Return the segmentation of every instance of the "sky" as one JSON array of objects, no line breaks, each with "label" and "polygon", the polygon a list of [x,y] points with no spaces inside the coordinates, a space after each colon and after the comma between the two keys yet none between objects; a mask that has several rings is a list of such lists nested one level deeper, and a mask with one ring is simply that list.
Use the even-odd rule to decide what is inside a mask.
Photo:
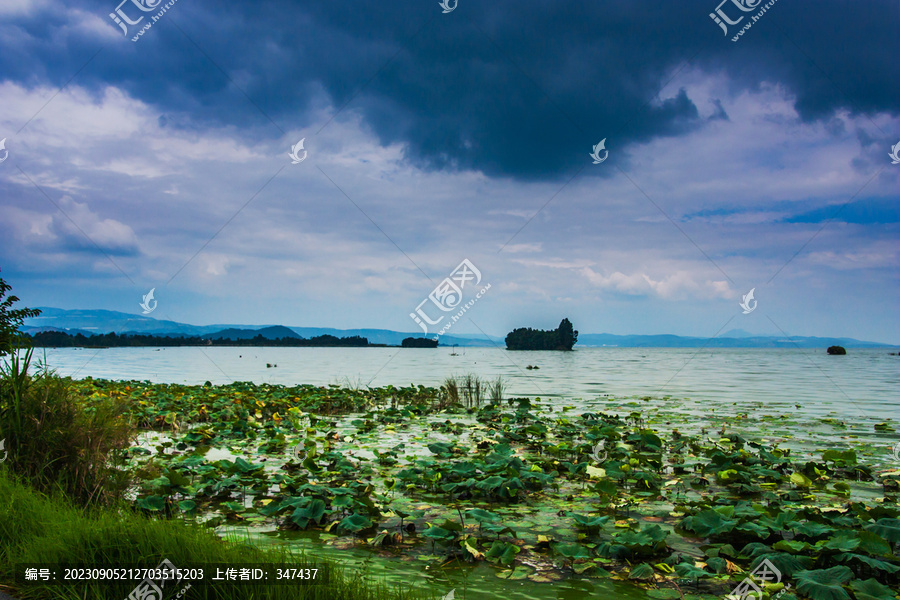
[{"label": "sky", "polygon": [[582,333],[716,335],[735,328],[757,333],[846,337],[900,344],[898,210],[900,168],[889,155],[900,140],[900,5],[894,0],[860,2],[728,0],[571,2],[438,0],[217,2],[206,0],[5,0],[0,7],[0,274],[27,306],[115,310],[199,325],[221,323],[386,329],[502,336],[515,327],[554,328],[566,316]]}]

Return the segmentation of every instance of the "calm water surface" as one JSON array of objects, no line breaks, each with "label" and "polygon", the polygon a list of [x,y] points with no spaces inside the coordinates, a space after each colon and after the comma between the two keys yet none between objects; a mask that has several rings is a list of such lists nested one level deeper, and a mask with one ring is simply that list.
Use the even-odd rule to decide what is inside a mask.
[{"label": "calm water surface", "polygon": [[[473,374],[488,379],[502,378],[507,395],[565,399],[567,403],[591,405],[608,397],[671,396],[688,402],[685,406],[701,410],[710,403],[722,406],[761,403],[768,408],[809,415],[835,414],[847,418],[862,417],[881,419],[900,417],[900,357],[891,355],[889,350],[852,350],[844,357],[827,356],[823,350],[586,348],[570,352],[512,352],[490,348],[456,349],[457,357],[448,349],[349,348],[191,347],[177,348],[47,349],[45,361],[62,375],[169,383],[201,384],[207,380],[217,385],[239,381],[291,385],[306,383],[319,385],[338,384],[355,386],[416,385],[439,386],[447,376]],[[525,368],[537,364],[537,371]]]}]

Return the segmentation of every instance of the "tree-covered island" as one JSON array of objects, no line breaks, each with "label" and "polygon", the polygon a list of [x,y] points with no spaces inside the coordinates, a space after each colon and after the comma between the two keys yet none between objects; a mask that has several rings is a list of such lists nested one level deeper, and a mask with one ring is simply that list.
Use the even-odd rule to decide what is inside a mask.
[{"label": "tree-covered island", "polygon": [[507,349],[512,350],[560,350],[571,351],[577,340],[578,332],[574,330],[573,326],[568,318],[564,318],[556,330],[538,330],[530,328],[521,328],[515,329],[506,336]]}]

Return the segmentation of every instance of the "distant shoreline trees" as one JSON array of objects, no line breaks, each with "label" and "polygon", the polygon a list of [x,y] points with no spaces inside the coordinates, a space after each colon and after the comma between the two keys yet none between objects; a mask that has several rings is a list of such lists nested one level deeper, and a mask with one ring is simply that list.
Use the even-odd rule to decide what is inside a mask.
[{"label": "distant shoreline trees", "polygon": [[431,339],[420,337],[419,338],[413,337],[402,339],[401,347],[406,348],[438,348],[438,339]]},{"label": "distant shoreline trees", "polygon": [[548,331],[529,328],[521,328],[515,329],[506,336],[507,350],[556,350],[571,351],[577,340],[578,333],[568,318],[564,318],[557,329]]},{"label": "distant shoreline trees", "polygon": [[288,337],[273,339],[266,338],[261,335],[245,339],[186,337],[174,337],[137,334],[123,335],[112,333],[87,336],[79,333],[74,335],[59,331],[46,331],[33,334],[26,334],[35,347],[167,347],[194,346],[251,346],[274,347],[362,347],[385,346],[381,344],[371,344],[365,337],[355,336],[340,338],[327,334],[313,337],[308,339]]}]

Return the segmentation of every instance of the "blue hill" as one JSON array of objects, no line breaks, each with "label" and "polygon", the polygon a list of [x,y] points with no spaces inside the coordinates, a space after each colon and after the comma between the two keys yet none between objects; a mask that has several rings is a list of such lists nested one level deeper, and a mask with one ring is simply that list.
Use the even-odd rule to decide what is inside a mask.
[{"label": "blue hill", "polygon": [[[405,337],[423,337],[421,332],[403,332],[381,329],[343,329],[311,327],[290,327],[274,324],[261,325],[221,324],[198,326],[166,320],[158,320],[148,316],[105,310],[68,310],[42,306],[40,316],[26,320],[22,330],[27,333],[49,330],[57,330],[87,335],[114,332],[177,336],[201,336],[237,339],[247,339],[260,335],[268,339],[287,337],[311,338],[322,335],[341,337],[358,336],[368,339],[370,343],[399,346]],[[643,335],[579,334],[577,347],[605,347],[739,348],[824,348],[831,345],[839,345],[849,348],[898,348],[898,346],[838,337],[813,337],[755,334],[741,330],[732,330],[714,339],[672,335]],[[474,335],[443,335],[440,340],[440,346],[483,347],[506,347],[503,338]]]}]

